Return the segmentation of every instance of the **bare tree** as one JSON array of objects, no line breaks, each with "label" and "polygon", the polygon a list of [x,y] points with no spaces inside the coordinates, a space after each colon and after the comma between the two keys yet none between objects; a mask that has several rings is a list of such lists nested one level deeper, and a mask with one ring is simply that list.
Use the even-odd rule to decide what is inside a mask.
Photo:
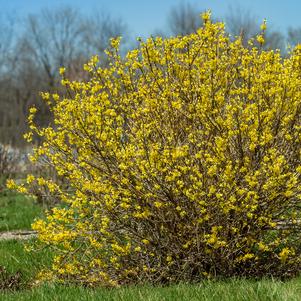
[{"label": "bare tree", "polygon": [[285,48],[285,37],[282,33],[278,31],[274,31],[268,27],[266,32],[264,48],[268,50],[274,49],[272,50],[278,49],[282,51],[282,53],[284,53],[286,49]]},{"label": "bare tree", "polygon": [[12,67],[12,53],[14,48],[15,40],[15,38],[14,40],[16,28],[15,30],[16,23],[15,25],[15,18],[11,16],[5,16],[1,15],[0,18],[0,72],[2,76],[5,72],[6,74],[10,72]]},{"label": "bare tree", "polygon": [[196,30],[202,26],[202,20],[200,16],[201,11],[197,8],[193,6],[189,3],[181,3],[181,4],[172,8],[168,17],[168,23],[169,31],[174,35],[186,35],[196,31]]},{"label": "bare tree", "polygon": [[26,24],[26,31],[23,38],[22,45],[23,51],[29,53],[39,65],[45,74],[46,78],[48,79],[48,83],[51,87],[55,85],[59,67],[64,66],[68,67],[69,62],[73,60],[78,54],[80,50],[81,28],[82,21],[81,17],[74,9],[67,7],[56,10],[43,10],[41,14],[28,16]]},{"label": "bare tree", "polygon": [[301,27],[294,28],[290,27],[287,32],[287,40],[288,44],[292,47],[296,47],[295,46],[301,43]]},{"label": "bare tree", "polygon": [[229,34],[234,38],[238,36],[241,36],[244,44],[247,44],[248,40],[256,36],[258,33],[260,29],[260,24],[257,22],[255,17],[251,16],[249,12],[244,10],[240,7],[235,8],[231,7],[228,13],[225,17],[224,19],[226,24],[226,29]]},{"label": "bare tree", "polygon": [[126,27],[122,21],[113,19],[108,15],[95,15],[88,18],[84,17],[77,11],[69,7],[65,7],[55,10],[46,9],[37,14],[27,16],[24,21],[24,31],[16,35],[11,24],[0,17],[0,142],[21,146],[24,142],[22,135],[27,130],[26,121],[29,107],[34,105],[40,109],[36,120],[39,125],[47,125],[51,120],[50,112],[38,95],[40,91],[54,91],[59,89],[59,67],[66,67],[71,77],[79,79],[83,77],[82,66],[92,54],[101,54],[108,45],[109,38],[113,36],[124,35]]},{"label": "bare tree", "polygon": [[[255,16],[254,16],[247,10],[243,9],[240,7],[235,8],[231,7],[228,13],[224,18],[226,25],[226,29],[229,34],[233,38],[240,36],[242,39],[244,45],[248,47],[248,41],[251,39],[256,37],[261,31],[260,26],[261,20]],[[284,45],[284,36],[280,32],[273,30],[269,25],[265,33],[265,40],[264,49],[283,49]]]},{"label": "bare tree", "polygon": [[126,26],[120,19],[116,20],[112,18],[107,14],[96,14],[86,19],[76,11],[68,6],[57,10],[43,10],[41,14],[35,15],[30,15],[27,20],[26,29],[26,34],[24,35],[23,46],[24,51],[31,54],[39,64],[48,79],[50,87],[55,85],[59,67],[63,66],[67,68],[76,66],[78,61],[81,64],[94,54],[103,54],[103,52],[108,46],[109,38],[126,34]]},{"label": "bare tree", "polygon": [[84,19],[82,26],[82,38],[83,44],[85,48],[85,53],[90,56],[95,54],[102,55],[105,49],[108,47],[110,38],[122,36],[124,41],[127,36],[127,27],[125,23],[120,19],[113,19],[109,14],[101,13],[97,13],[90,18]]},{"label": "bare tree", "polygon": [[13,112],[16,107],[16,104],[13,97],[12,87],[14,78],[13,77],[13,73],[15,69],[15,53],[14,51],[16,43],[16,18],[11,16],[7,16],[1,15],[0,18],[0,142],[7,143],[12,143],[15,139],[13,134],[13,130],[16,122],[20,122],[15,117]]}]

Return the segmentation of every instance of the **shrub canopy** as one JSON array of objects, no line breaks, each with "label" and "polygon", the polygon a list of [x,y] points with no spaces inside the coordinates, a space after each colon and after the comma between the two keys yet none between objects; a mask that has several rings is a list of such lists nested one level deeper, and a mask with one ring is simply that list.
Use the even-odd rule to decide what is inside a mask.
[{"label": "shrub canopy", "polygon": [[[301,167],[300,163],[301,115],[301,47],[297,46],[287,58],[283,59],[278,51],[263,51],[264,31],[245,49],[239,37],[233,41],[225,34],[223,23],[212,23],[206,12],[203,27],[190,35],[163,39],[158,37],[141,41],[138,49],[130,51],[123,58],[118,52],[119,39],[112,40],[110,49],[106,50],[110,63],[108,67],[100,67],[96,56],[83,68],[90,74],[87,81],[70,81],[63,76],[62,84],[69,90],[63,95],[43,93],[43,97],[49,104],[54,116],[54,125],[46,128],[37,128],[34,124],[35,108],[31,110],[29,121],[32,132],[26,135],[29,140],[34,132],[42,138],[43,144],[36,149],[32,161],[42,161],[56,169],[58,175],[69,179],[69,189],[63,189],[54,181],[29,175],[26,182],[42,185],[65,204],[52,209],[45,220],[37,220],[32,227],[39,232],[39,240],[53,248],[55,255],[51,274],[60,279],[93,284],[114,284],[143,282],[162,283],[177,281],[193,281],[212,276],[292,276],[300,270],[300,211]],[[26,185],[18,188],[26,192]]]}]

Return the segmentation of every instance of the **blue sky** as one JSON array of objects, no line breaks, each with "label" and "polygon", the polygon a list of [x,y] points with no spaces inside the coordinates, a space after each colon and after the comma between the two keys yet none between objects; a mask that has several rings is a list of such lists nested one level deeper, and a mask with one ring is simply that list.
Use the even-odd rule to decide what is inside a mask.
[{"label": "blue sky", "polygon": [[301,1],[299,0],[240,0],[200,0],[198,1],[192,0],[118,0],[25,0],[0,0],[2,14],[10,14],[17,13],[20,17],[29,13],[36,13],[45,7],[50,8],[65,5],[72,6],[84,13],[88,14],[94,11],[104,11],[110,13],[110,15],[122,18],[127,25],[131,34],[135,36],[146,36],[152,34],[158,29],[165,29],[167,16],[171,8],[181,2],[194,4],[199,10],[211,9],[214,17],[221,17],[227,13],[230,7],[240,7],[244,9],[249,10],[251,15],[257,17],[259,21],[265,18],[268,20],[268,24],[272,24],[274,30],[286,31],[289,26],[296,27],[301,26],[301,19],[300,15],[301,7]]}]

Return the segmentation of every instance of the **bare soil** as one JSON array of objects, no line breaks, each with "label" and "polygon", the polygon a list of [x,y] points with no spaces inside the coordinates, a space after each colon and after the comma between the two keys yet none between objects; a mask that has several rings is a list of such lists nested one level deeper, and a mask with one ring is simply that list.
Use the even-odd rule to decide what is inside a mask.
[{"label": "bare soil", "polygon": [[36,231],[26,230],[16,230],[12,231],[0,232],[0,241],[5,240],[12,240],[16,239],[19,240],[23,240],[30,239],[37,236],[37,235]]}]

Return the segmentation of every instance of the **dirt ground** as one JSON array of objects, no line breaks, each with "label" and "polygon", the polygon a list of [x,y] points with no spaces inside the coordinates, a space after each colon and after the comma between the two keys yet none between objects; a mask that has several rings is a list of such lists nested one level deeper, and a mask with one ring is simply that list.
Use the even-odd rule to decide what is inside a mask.
[{"label": "dirt ground", "polygon": [[3,240],[11,240],[15,239],[22,240],[30,239],[31,238],[36,237],[36,234],[37,235],[35,231],[27,230],[14,230],[16,231],[12,231],[0,232],[0,241]]}]

